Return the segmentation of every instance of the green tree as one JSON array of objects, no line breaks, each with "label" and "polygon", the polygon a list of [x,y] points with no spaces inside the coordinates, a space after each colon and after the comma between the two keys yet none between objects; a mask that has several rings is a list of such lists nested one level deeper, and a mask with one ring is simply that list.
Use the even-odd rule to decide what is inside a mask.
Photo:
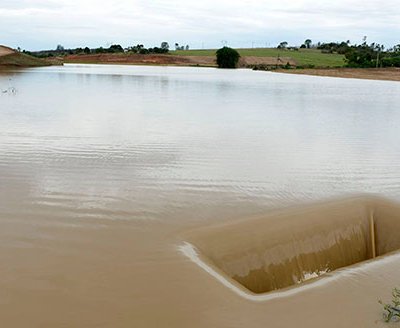
[{"label": "green tree", "polygon": [[111,45],[109,49],[108,47],[108,52],[124,52],[124,48],[122,48],[122,46],[118,44],[113,44],[112,47]]},{"label": "green tree", "polygon": [[284,41],[280,43],[277,48],[280,49],[286,49],[287,45],[288,47],[288,42]]},{"label": "green tree", "polygon": [[168,42],[165,42],[165,41],[161,43],[161,50],[162,48],[164,52],[168,52],[169,50],[169,46]]},{"label": "green tree", "polygon": [[305,44],[307,49],[310,49],[311,48],[312,40],[310,39],[306,39],[304,43]]},{"label": "green tree", "polygon": [[346,61],[348,66],[353,67],[360,67],[367,68],[378,67],[381,65],[382,61],[387,55],[387,53],[383,52],[383,46],[373,43],[369,45],[365,42],[362,44],[357,46],[353,46],[348,49],[345,54]]},{"label": "green tree", "polygon": [[121,45],[117,44],[113,44],[115,45],[111,45],[108,50],[108,52],[115,53],[120,52],[124,52],[124,50]]},{"label": "green tree", "polygon": [[224,46],[226,47],[220,48],[222,49],[217,50],[216,54],[217,60],[217,64],[219,68],[236,68],[240,57],[239,53],[234,49]]}]

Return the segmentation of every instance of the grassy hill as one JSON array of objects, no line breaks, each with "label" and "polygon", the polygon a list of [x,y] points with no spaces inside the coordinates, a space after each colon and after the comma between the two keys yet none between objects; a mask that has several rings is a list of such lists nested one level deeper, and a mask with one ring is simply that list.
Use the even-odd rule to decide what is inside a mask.
[{"label": "grassy hill", "polygon": [[51,63],[42,59],[36,58],[23,53],[16,52],[11,49],[7,47],[0,46],[0,67],[34,67],[47,66],[51,65]]},{"label": "grassy hill", "polygon": [[[242,57],[248,56],[261,57],[272,57],[277,58],[278,56],[283,57],[291,57],[299,66],[313,65],[316,67],[343,67],[345,63],[343,55],[335,54],[323,54],[320,50],[312,49],[299,49],[299,51],[285,50],[274,48],[256,48],[252,49],[236,49]],[[199,50],[177,51],[171,51],[170,53],[174,55],[197,56],[215,56],[216,50],[209,49],[207,50]]]}]

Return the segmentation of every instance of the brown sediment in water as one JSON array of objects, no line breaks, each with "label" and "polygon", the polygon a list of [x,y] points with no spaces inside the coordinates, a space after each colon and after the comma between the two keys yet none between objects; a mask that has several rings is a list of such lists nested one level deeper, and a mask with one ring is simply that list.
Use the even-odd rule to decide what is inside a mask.
[{"label": "brown sediment in water", "polygon": [[[285,327],[387,327],[382,318],[382,306],[376,301],[389,299],[391,289],[399,284],[400,256],[394,254],[347,269],[327,273],[308,289],[296,287],[291,295],[278,291],[283,297],[272,299],[244,298],[229,289],[182,254],[176,249],[185,241],[192,242],[201,252],[223,264],[230,261],[228,254],[240,261],[231,267],[238,272],[247,268],[249,263],[244,250],[257,251],[262,249],[262,236],[270,227],[280,236],[286,236],[285,227],[277,222],[272,224],[270,219],[284,217],[292,213],[292,220],[286,219],[291,227],[302,227],[310,213],[318,210],[322,222],[326,215],[334,216],[337,223],[346,223],[340,217],[340,212],[362,217],[366,213],[363,201],[354,199],[332,203],[292,209],[254,219],[238,220],[235,224],[212,225],[213,220],[194,224],[199,228],[187,232],[194,223],[188,212],[186,218],[193,223],[183,223],[182,216],[169,222],[132,222],[91,219],[67,221],[53,209],[19,214],[11,210],[22,205],[13,195],[27,192],[16,185],[3,195],[9,209],[0,216],[0,260],[3,265],[0,269],[0,311],[1,325],[8,328],[31,327],[127,327],[224,327],[228,328]],[[377,252],[381,254],[397,247],[399,224],[399,205],[381,200],[374,200],[374,216],[376,220]],[[310,230],[323,235],[325,226],[316,226]],[[216,216],[228,222],[228,217],[222,212],[215,211]],[[305,248],[308,234],[305,228],[303,240]],[[331,213],[322,211],[329,208],[338,210]],[[340,228],[329,224],[326,228]],[[319,239],[317,245],[325,245]]]},{"label": "brown sediment in water", "polygon": [[[395,84],[382,84],[373,95],[384,95],[368,108],[354,108],[353,101],[336,116],[335,103],[321,112],[317,103],[307,112],[308,100],[292,114],[275,119],[282,112],[281,106],[272,106],[284,96],[279,92],[267,102],[265,93],[256,100],[254,109],[239,101],[227,117],[223,112],[211,117],[204,107],[214,113],[211,104],[239,93],[244,85],[254,86],[264,73],[241,72],[231,83],[231,73],[217,74],[210,86],[210,76],[180,79],[188,71],[179,69],[166,75],[159,70],[138,69],[136,73],[110,67],[72,67],[63,69],[18,72],[2,78],[3,85],[16,85],[20,91],[14,96],[0,96],[1,110],[0,211],[0,327],[12,328],[97,327],[251,328],[260,327],[388,327],[382,320],[382,307],[377,300],[389,301],[392,287],[399,286],[400,254],[389,255],[326,273],[323,277],[298,286],[254,295],[242,288],[245,297],[230,289],[177,250],[186,241],[197,244],[185,235],[187,231],[207,227],[211,231],[217,222],[251,222],[250,214],[262,213],[264,219],[273,216],[272,209],[341,192],[366,188],[400,199],[395,134],[396,110],[389,110],[397,101]],[[369,95],[358,91],[356,82],[348,96],[350,100]],[[328,96],[337,95],[343,88],[330,81]],[[395,218],[398,212],[394,205],[386,211]],[[269,105],[273,111],[266,116],[263,108]],[[240,115],[239,107],[248,112],[251,117]],[[241,117],[247,117],[243,125],[234,123]],[[281,91],[280,75],[273,78]],[[313,82],[309,88],[305,95],[316,90]],[[306,207],[296,207],[291,211],[295,214]],[[188,112],[189,104],[201,106]],[[375,98],[368,97],[357,104],[363,104]],[[304,88],[299,78],[298,91]],[[154,105],[161,110],[148,111]],[[288,225],[298,218],[294,214]],[[381,240],[378,226],[377,243]],[[358,114],[363,114],[362,125]]]},{"label": "brown sediment in water", "polygon": [[244,289],[251,294],[259,294],[295,286],[303,282],[342,268],[354,265],[394,251],[400,248],[400,206],[381,199],[368,197],[354,198],[283,211],[263,217],[215,227],[209,227],[191,233],[186,237],[199,251],[199,258],[218,271],[237,288]]}]

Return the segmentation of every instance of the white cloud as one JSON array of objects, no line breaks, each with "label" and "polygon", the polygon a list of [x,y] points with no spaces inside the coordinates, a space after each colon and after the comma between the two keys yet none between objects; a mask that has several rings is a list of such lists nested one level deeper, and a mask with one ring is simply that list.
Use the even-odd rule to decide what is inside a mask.
[{"label": "white cloud", "polygon": [[292,0],[198,0],[194,1],[182,0],[111,0],[104,2],[89,0],[1,0],[0,5],[0,42],[29,49],[52,48],[59,43],[67,47],[73,47],[85,45],[98,46],[111,42],[120,43],[125,46],[139,42],[150,46],[159,44],[163,40],[188,44],[199,47],[202,43],[207,47],[218,47],[221,40],[227,40],[231,46],[247,46],[255,41],[256,45],[275,44],[284,39],[292,43],[298,44],[306,38],[311,38],[316,41],[337,40],[350,40],[360,43],[362,36],[367,35],[370,41],[382,42],[390,45],[399,43],[400,28],[398,22],[400,18],[400,10],[396,0],[388,0],[383,4],[377,0],[330,1]]}]

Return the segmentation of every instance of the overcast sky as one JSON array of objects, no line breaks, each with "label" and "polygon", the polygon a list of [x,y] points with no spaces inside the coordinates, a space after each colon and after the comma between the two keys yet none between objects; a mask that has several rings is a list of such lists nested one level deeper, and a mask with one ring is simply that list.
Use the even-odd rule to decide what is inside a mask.
[{"label": "overcast sky", "polygon": [[142,42],[146,47],[157,46],[163,41],[168,41],[171,46],[177,42],[195,48],[215,48],[221,46],[224,39],[231,47],[253,47],[275,46],[283,40],[292,45],[300,45],[307,37],[314,41],[349,40],[353,43],[361,43],[364,35],[368,37],[367,41],[393,45],[400,43],[400,11],[399,0],[331,0],[327,1],[303,0],[121,0],[0,0],[0,43],[29,50],[52,49],[58,44],[68,47],[89,46],[89,47],[108,46],[113,43],[118,43],[125,47]]}]

